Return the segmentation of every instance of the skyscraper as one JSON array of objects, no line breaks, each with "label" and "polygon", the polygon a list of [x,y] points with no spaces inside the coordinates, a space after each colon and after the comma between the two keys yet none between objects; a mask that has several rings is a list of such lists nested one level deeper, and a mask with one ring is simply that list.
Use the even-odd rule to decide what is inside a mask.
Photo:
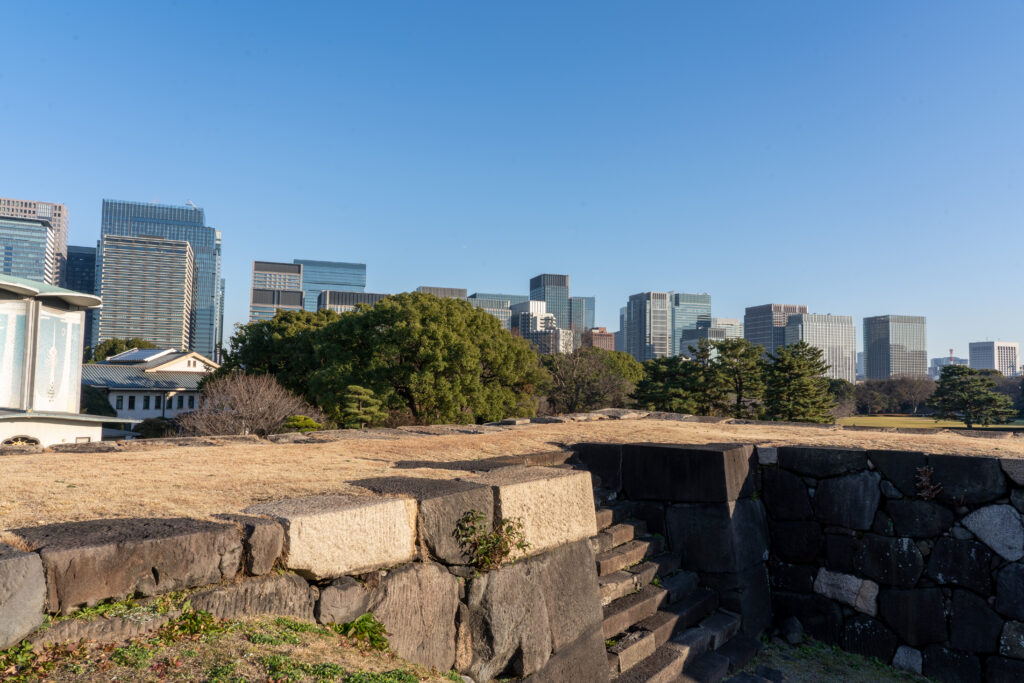
[{"label": "skyscraper", "polygon": [[682,338],[685,331],[690,330],[695,330],[700,326],[710,327],[711,319],[711,296],[706,293],[693,294],[677,292],[669,292],[671,311],[671,342],[670,355],[679,355],[685,348],[682,343]]},{"label": "skyscraper", "polygon": [[[20,226],[10,233],[11,227],[0,224],[0,247],[3,251],[3,273],[33,279],[57,286],[64,286],[68,246],[68,235],[69,217],[66,207],[62,204],[5,198],[0,198],[0,217],[46,222],[45,252],[42,256],[35,245],[30,246],[30,255],[33,260],[38,260],[44,278],[32,277],[14,272],[15,264],[27,256],[23,256],[15,235],[22,234],[25,226]],[[9,262],[13,270],[7,270]]]},{"label": "skyscraper", "polygon": [[578,333],[594,328],[596,297],[569,297],[571,330],[572,329]]},{"label": "skyscraper", "polygon": [[669,292],[642,292],[630,296],[626,308],[625,351],[641,362],[652,359],[669,356],[672,352],[672,316]]},{"label": "skyscraper", "polygon": [[983,341],[969,343],[969,363],[971,368],[996,370],[1006,377],[1016,377],[1020,375],[1019,352],[1019,343],[1015,342],[995,341]]},{"label": "skyscraper", "polygon": [[[74,246],[69,245],[66,272],[66,288],[75,291],[91,294],[96,294],[96,263],[97,251],[96,247]],[[91,343],[97,310],[85,310],[84,329],[84,344],[87,345]]]},{"label": "skyscraper", "polygon": [[885,379],[905,376],[922,377],[927,376],[926,318],[922,316],[884,315],[863,318],[863,342],[864,346],[866,379]]},{"label": "skyscraper", "polygon": [[558,328],[567,330],[571,328],[571,314],[569,298],[569,276],[556,274],[542,274],[530,279],[530,300],[545,301],[547,313],[553,314]]},{"label": "skyscraper", "polygon": [[335,262],[301,259],[294,259],[293,263],[303,265],[303,272],[304,306],[307,311],[317,311],[320,292],[327,290],[337,292],[364,292],[366,284],[366,265],[361,263]]},{"label": "skyscraper", "polygon": [[531,300],[528,295],[517,294],[491,293],[476,292],[469,296],[469,299],[480,298],[478,299],[508,300],[511,306],[512,305]]},{"label": "skyscraper", "polygon": [[[710,323],[700,322],[696,328],[684,330],[682,336],[680,350],[680,354],[690,358],[689,346],[696,348],[702,338],[711,341],[720,341],[728,339],[743,337],[743,325],[738,319],[726,318],[712,318]],[[718,354],[714,350],[713,355]]]},{"label": "skyscraper", "polygon": [[444,287],[421,286],[417,288],[417,292],[429,294],[442,298],[467,299],[467,289]]},{"label": "skyscraper", "polygon": [[777,304],[766,304],[746,308],[744,318],[744,337],[754,345],[761,345],[767,353],[772,353],[780,346],[785,345],[785,329],[789,315],[808,313],[807,305]]},{"label": "skyscraper", "polygon": [[536,348],[537,352],[542,354],[563,353],[569,353],[573,352],[574,335],[571,330],[558,327],[554,315],[546,311],[546,304],[543,300],[530,300],[511,306],[513,333],[527,340]]},{"label": "skyscraper", "polygon": [[101,270],[101,296],[104,303],[97,320],[97,342],[115,338],[139,337],[153,343],[159,348],[193,349],[192,338],[194,314],[195,265],[194,254],[189,242],[148,236],[125,236],[106,234],[99,241],[98,260]]},{"label": "skyscraper", "polygon": [[278,310],[304,310],[303,299],[302,265],[296,264],[254,261],[250,299],[250,322],[274,318]]},{"label": "skyscraper", "polygon": [[[194,205],[177,206],[124,201],[104,200],[102,208],[101,236],[158,237],[167,240],[189,242],[194,258],[194,294],[192,298],[194,325],[189,348],[215,361],[219,361],[223,334],[221,260],[221,232],[206,225],[204,210]],[[159,279],[149,281],[149,290],[158,290],[164,287]],[[98,268],[105,273],[100,253]],[[101,282],[101,289],[107,290],[106,285]]]},{"label": "skyscraper", "polygon": [[388,296],[388,294],[361,292],[323,290],[318,294],[317,310],[329,310],[339,313],[355,311],[360,304],[373,305]]},{"label": "skyscraper", "polygon": [[802,341],[822,351],[824,361],[829,367],[825,376],[835,379],[841,379],[853,383],[856,379],[856,361],[855,330],[852,316],[823,314],[799,313],[789,315],[785,331],[784,344],[789,345]]},{"label": "skyscraper", "polygon": [[498,319],[504,330],[511,330],[511,306],[508,299],[500,299],[482,298],[477,293],[468,298],[468,302],[473,306],[482,310]]}]

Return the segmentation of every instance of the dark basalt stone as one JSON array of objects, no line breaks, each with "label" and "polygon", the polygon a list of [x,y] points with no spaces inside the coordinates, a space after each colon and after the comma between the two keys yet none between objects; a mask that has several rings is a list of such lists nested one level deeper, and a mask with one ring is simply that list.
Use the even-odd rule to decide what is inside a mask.
[{"label": "dark basalt stone", "polygon": [[813,512],[806,485],[799,477],[783,469],[773,468],[765,470],[762,474],[762,483],[764,495],[764,502],[770,517],[777,520],[808,520],[813,518]]},{"label": "dark basalt stone", "polygon": [[860,540],[854,562],[855,573],[865,576],[881,584],[911,589],[917,582],[924,568],[923,556],[913,540],[909,538],[890,538],[866,533]]},{"label": "dark basalt stone", "polygon": [[859,530],[870,530],[881,496],[879,485],[880,477],[876,472],[865,472],[857,473],[820,481],[813,501],[818,520],[824,524]]},{"label": "dark basalt stone", "polygon": [[875,657],[884,662],[890,662],[899,644],[899,639],[893,631],[876,619],[862,614],[856,614],[847,618],[844,624],[841,648],[847,651],[856,653],[868,657]]},{"label": "dark basalt stone", "polygon": [[941,504],[929,501],[919,500],[890,500],[886,506],[886,510],[892,519],[896,535],[917,538],[928,538],[942,535],[951,528],[954,520],[954,513],[947,507]]},{"label": "dark basalt stone", "polygon": [[989,606],[986,600],[969,591],[955,590],[953,597],[953,607],[950,622],[951,639],[950,644],[954,649],[966,652],[986,654],[996,652],[1004,621]]},{"label": "dark basalt stone", "polygon": [[934,643],[946,642],[948,636],[942,591],[936,587],[924,589],[882,589],[878,597],[879,614],[882,621],[896,632],[901,639],[913,647],[918,648]]},{"label": "dark basalt stone", "polygon": [[783,446],[778,448],[778,456],[779,466],[801,475],[819,478],[831,477],[867,469],[867,459],[865,451],[858,449]]},{"label": "dark basalt stone", "polygon": [[990,572],[993,554],[986,546],[978,542],[969,540],[960,540],[944,537],[937,540],[931,552],[925,574],[939,584],[949,584],[962,586],[986,595],[992,592],[992,578]]}]

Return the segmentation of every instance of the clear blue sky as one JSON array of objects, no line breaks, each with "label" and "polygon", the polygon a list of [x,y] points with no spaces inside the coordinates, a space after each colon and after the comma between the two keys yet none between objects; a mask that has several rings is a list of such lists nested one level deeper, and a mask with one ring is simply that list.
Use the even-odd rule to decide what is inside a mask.
[{"label": "clear blue sky", "polygon": [[860,317],[888,313],[927,315],[930,355],[967,354],[968,341],[998,338],[1024,342],[1021,233],[1024,199],[1024,2],[594,2],[392,2],[388,3],[46,2],[0,1],[4,37],[0,45],[0,195],[67,203],[73,244],[93,244],[98,236],[102,198],[198,204],[223,235],[228,324],[246,320],[251,261],[308,258],[366,262],[369,291],[398,292],[423,284],[526,293],[530,276],[543,272],[570,273],[573,294],[597,296],[597,323],[616,330],[619,310],[630,293],[648,290],[708,291],[715,316],[741,317],[745,306],[770,302],[807,303],[814,312],[854,315],[860,343]]}]

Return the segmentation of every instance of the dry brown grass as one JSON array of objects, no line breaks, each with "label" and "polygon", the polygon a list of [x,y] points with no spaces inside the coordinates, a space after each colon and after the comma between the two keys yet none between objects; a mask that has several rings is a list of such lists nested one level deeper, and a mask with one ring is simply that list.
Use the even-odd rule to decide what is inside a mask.
[{"label": "dry brown grass", "polygon": [[464,477],[475,461],[497,456],[543,452],[582,441],[630,442],[635,441],[693,444],[724,442],[851,446],[1004,457],[1024,457],[1024,438],[988,439],[946,434],[902,434],[802,427],[688,423],[657,420],[608,420],[597,422],[527,425],[492,433],[402,437],[394,440],[356,439],[307,445],[258,443],[207,447],[179,447],[150,451],[103,453],[54,453],[0,457],[0,529],[109,517],[148,516],[183,516],[203,518],[215,513],[235,512],[255,502],[291,496],[356,491],[348,482],[364,478],[395,475],[437,478]]}]

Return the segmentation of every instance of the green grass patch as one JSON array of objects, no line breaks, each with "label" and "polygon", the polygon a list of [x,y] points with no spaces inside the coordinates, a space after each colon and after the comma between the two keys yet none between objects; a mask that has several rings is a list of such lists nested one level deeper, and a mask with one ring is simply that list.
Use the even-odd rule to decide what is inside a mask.
[{"label": "green grass patch", "polygon": [[[937,428],[966,429],[966,425],[962,422],[951,420],[938,420],[925,416],[899,415],[858,415],[837,419],[837,425],[850,426],[933,429]],[[995,425],[988,428],[1009,427],[1024,427],[1024,421],[1019,420],[1005,425]],[[985,429],[979,425],[979,429]]]}]

